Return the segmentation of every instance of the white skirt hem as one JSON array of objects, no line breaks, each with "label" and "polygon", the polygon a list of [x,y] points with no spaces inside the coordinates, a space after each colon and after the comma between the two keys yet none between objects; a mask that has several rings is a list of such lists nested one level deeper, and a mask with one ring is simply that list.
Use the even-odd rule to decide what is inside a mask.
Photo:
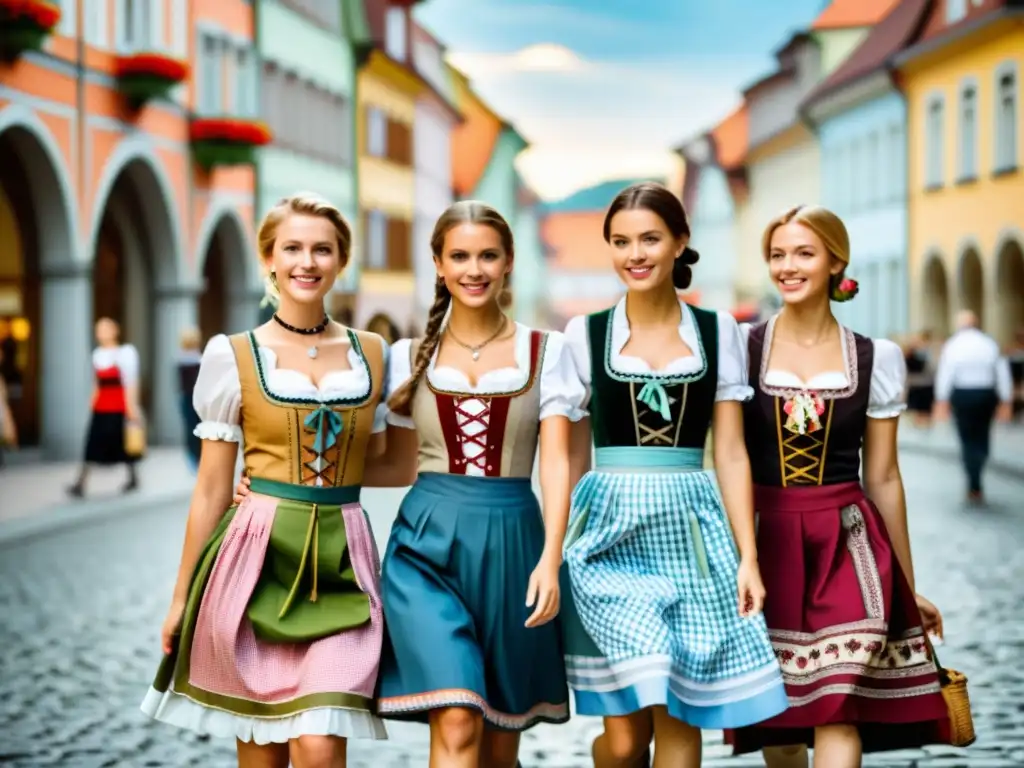
[{"label": "white skirt hem", "polygon": [[282,717],[249,717],[206,706],[171,690],[164,694],[150,687],[141,705],[142,712],[154,719],[201,734],[221,738],[231,738],[260,745],[287,742],[298,737],[315,735],[374,740],[386,740],[388,736],[384,721],[367,711],[332,707],[321,707]]}]

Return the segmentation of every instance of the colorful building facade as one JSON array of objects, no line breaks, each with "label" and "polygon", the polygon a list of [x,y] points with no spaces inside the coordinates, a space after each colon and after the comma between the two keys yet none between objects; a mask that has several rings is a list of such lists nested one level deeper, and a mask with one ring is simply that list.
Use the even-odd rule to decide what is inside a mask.
[{"label": "colorful building facade", "polygon": [[909,212],[909,272],[911,276],[911,316],[913,325],[943,335],[949,331],[957,308],[971,309],[980,316],[984,328],[1005,343],[1024,325],[1024,174],[1021,168],[1024,134],[1021,106],[1021,79],[1024,74],[1024,12],[1019,3],[988,0],[969,2],[931,2],[916,37],[895,61],[907,101],[909,152],[908,198]]},{"label": "colorful building facade", "polygon": [[[185,328],[198,325],[206,335],[248,325],[255,316],[260,288],[259,270],[252,256],[253,173],[250,165],[223,165],[225,158],[203,154],[205,165],[196,161],[211,131],[228,131],[233,146],[243,153],[261,139],[245,118],[254,113],[255,80],[243,75],[254,70],[253,7],[243,0],[197,0],[190,4],[153,0],[100,0],[90,3],[60,2],[60,19],[38,50],[17,51],[0,65],[0,342],[4,350],[3,371],[22,438],[51,458],[80,455],[91,393],[91,328],[96,317],[109,316],[121,322],[124,339],[138,347],[142,364],[141,387],[153,441],[174,443],[182,439],[173,353]],[[240,123],[205,118],[241,117]],[[221,53],[206,58],[207,46]]]}]

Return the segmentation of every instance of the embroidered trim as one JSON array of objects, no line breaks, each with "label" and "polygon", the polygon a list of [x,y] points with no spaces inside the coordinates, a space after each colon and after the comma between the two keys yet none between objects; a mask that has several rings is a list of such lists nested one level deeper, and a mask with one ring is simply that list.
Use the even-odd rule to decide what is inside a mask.
[{"label": "embroidered trim", "polygon": [[935,682],[906,688],[892,688],[878,689],[852,684],[832,684],[811,692],[805,695],[788,697],[791,709],[797,707],[806,705],[824,697],[834,695],[851,695],[877,700],[910,698],[942,693],[937,679]]},{"label": "embroidered trim", "polygon": [[[845,372],[848,379],[848,386],[842,389],[818,389],[814,390],[823,400],[846,399],[855,394],[859,386],[859,366],[855,335],[849,328],[841,325]],[[759,378],[759,387],[767,395],[776,397],[789,398],[808,391],[808,387],[779,387],[766,385],[766,381],[775,325],[778,315],[773,315],[767,323],[762,344]]]},{"label": "embroidered trim", "polygon": [[[867,674],[872,669],[885,670],[906,669],[931,662],[931,652],[924,638],[895,640],[886,638],[882,632],[846,632],[806,643],[781,642],[774,632],[769,632],[777,658],[784,674],[796,678],[803,679],[808,675],[851,665]],[[837,670],[829,674],[839,674]]]},{"label": "embroidered trim", "polygon": [[851,555],[867,616],[871,619],[884,619],[884,598],[876,560],[870,546],[862,511],[857,505],[850,505],[841,509],[841,523],[847,534],[847,547]]},{"label": "embroidered trim", "polygon": [[688,312],[698,341],[698,347],[697,351],[701,360],[701,366],[699,370],[691,374],[677,375],[669,375],[654,373],[620,373],[613,368],[611,363],[612,351],[612,342],[615,308],[607,310],[610,314],[605,334],[605,344],[604,365],[606,374],[612,379],[624,383],[631,383],[635,382],[644,383],[655,381],[669,385],[691,383],[702,379],[708,371],[709,363],[704,344],[693,310],[689,305],[682,303],[682,310]]},{"label": "embroidered trim", "polygon": [[498,711],[489,705],[483,697],[471,691],[463,689],[449,689],[420,694],[383,698],[378,701],[378,712],[394,714],[418,712],[455,706],[466,706],[479,710],[487,721],[503,728],[518,730],[540,720],[558,723],[563,722],[569,718],[569,703],[555,704],[542,702],[535,705],[522,715],[517,715]]}]

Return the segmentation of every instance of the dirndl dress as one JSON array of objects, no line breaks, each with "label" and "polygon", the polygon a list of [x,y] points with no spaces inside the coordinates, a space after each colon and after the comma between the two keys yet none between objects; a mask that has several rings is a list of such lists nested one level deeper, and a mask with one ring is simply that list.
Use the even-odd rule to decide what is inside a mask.
[{"label": "dirndl dress", "polygon": [[[383,558],[382,585],[387,634],[383,655],[378,710],[382,718],[426,722],[432,709],[463,707],[479,711],[490,729],[521,732],[541,722],[562,723],[570,716],[558,621],[531,628],[524,625],[534,608],[524,605],[529,579],[544,552],[545,528],[531,479],[542,415],[562,415],[558,396],[546,391],[568,377],[579,390],[569,359],[559,360],[560,334],[547,335],[518,325],[516,358],[522,376],[514,390],[497,392],[487,387],[488,394],[439,388],[444,374],[460,376],[456,370],[430,368],[413,395],[412,417],[389,416],[393,424],[417,430],[419,441],[419,475],[402,503]],[[392,389],[406,379],[420,342],[411,343],[408,356],[401,341],[395,345],[391,359]]]},{"label": "dirndl dress", "polygon": [[[799,432],[797,401],[809,392],[768,385],[766,367],[773,323],[750,330],[750,380],[757,393],[745,410],[744,422],[755,484],[759,559],[767,596],[764,611],[771,639],[783,672],[790,708],[761,724],[726,735],[739,753],[774,745],[813,744],[814,727],[832,724],[857,725],[864,753],[914,747],[948,740],[948,712],[940,691],[938,672],[913,594],[896,558],[884,521],[860,484],[860,454],[870,406],[879,399],[873,373],[884,365],[901,372],[900,349],[890,342],[875,342],[843,329],[846,387],[810,393],[817,399],[816,416]],[[892,398],[901,402],[904,381],[893,379]],[[881,346],[885,359],[877,360],[876,346]]]},{"label": "dirndl dress", "polygon": [[379,566],[370,524],[359,502],[365,452],[384,385],[383,346],[372,335],[350,332],[350,340],[364,367],[366,385],[363,394],[321,402],[296,397],[284,399],[267,388],[267,363],[253,334],[212,339],[203,360],[196,391],[208,389],[218,367],[229,367],[235,355],[245,464],[252,490],[239,506],[230,508],[204,549],[192,577],[180,633],[171,653],[165,656],[141,709],[153,718],[201,733],[259,743],[281,743],[306,735],[386,739],[385,725],[372,712],[384,627],[378,576]]},{"label": "dirndl dress", "polygon": [[[571,600],[563,604],[567,670],[578,714],[620,717],[658,704],[681,721],[700,728],[724,728],[754,723],[780,713],[787,705],[780,672],[761,616],[740,617],[737,588],[738,555],[727,516],[712,478],[703,469],[704,446],[718,389],[718,355],[704,351],[718,349],[719,320],[715,313],[684,307],[684,318],[700,336],[692,343],[703,364],[694,374],[675,378],[620,374],[611,366],[609,332],[614,309],[588,317],[591,398],[589,409],[596,453],[594,470],[582,479],[573,493],[571,522],[564,549]],[[732,334],[738,338],[735,322],[730,318]]]},{"label": "dirndl dress", "polygon": [[84,463],[104,466],[135,463],[142,457],[129,455],[126,450],[125,441],[127,402],[126,386],[138,377],[138,359],[136,350],[128,344],[117,347],[99,347],[94,351],[92,359],[96,384],[96,396],[93,402],[86,440]]}]

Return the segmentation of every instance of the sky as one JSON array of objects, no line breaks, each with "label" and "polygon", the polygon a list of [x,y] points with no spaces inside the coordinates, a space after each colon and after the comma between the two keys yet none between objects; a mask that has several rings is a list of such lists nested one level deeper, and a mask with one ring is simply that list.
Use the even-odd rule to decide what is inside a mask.
[{"label": "sky", "polygon": [[773,70],[773,52],[794,32],[806,28],[827,3],[820,0],[510,0],[429,0],[417,6],[416,18],[446,45],[451,63],[468,75],[476,92],[532,144],[516,161],[524,180],[544,199],[557,199],[598,182],[613,179],[668,175],[672,164],[671,148],[715,125],[739,103],[741,89]]}]

